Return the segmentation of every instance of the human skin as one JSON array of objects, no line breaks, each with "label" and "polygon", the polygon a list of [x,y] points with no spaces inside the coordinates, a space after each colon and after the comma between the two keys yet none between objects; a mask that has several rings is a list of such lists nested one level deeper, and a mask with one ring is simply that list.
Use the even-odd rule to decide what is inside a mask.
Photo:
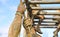
[{"label": "human skin", "polygon": [[[18,37],[19,34],[21,30],[22,15],[23,16],[25,10],[25,6],[23,5],[22,0],[20,0],[20,3],[18,7],[17,12],[16,13],[20,12],[21,13],[21,15],[17,14],[15,15],[15,17],[10,27],[8,32],[8,37]],[[30,33],[27,36],[29,36],[32,35]],[[28,19],[26,18],[27,19],[26,22],[28,25],[29,23],[27,23],[27,21]],[[28,22],[30,22],[28,21]],[[26,31],[27,32],[27,31]]]},{"label": "human skin", "polygon": [[16,13],[18,12],[22,14],[16,14],[15,17],[9,29],[8,33],[8,37],[18,37],[19,34],[21,30],[21,28],[22,16],[25,10],[25,7],[22,1],[23,0],[20,0],[20,4],[19,5]]},{"label": "human skin", "polygon": [[[24,12],[26,10],[25,7],[23,3],[22,0],[20,0],[20,3],[16,12],[16,14],[18,12],[21,13],[21,15],[20,14],[17,14],[15,16],[14,20],[13,21],[9,29],[9,31],[8,31],[8,37],[18,37],[19,34],[20,34],[20,31],[21,31],[21,22],[22,22],[22,16],[23,16]],[[37,33],[35,32],[34,28],[31,29],[31,34],[30,33],[27,36],[30,36],[31,34],[34,34]],[[26,31],[27,33],[28,31]],[[34,32],[32,33],[32,32]],[[27,19],[28,20],[28,19]],[[27,22],[26,22],[27,23]],[[29,23],[28,23],[29,24]],[[32,37],[32,36],[31,37]]]}]

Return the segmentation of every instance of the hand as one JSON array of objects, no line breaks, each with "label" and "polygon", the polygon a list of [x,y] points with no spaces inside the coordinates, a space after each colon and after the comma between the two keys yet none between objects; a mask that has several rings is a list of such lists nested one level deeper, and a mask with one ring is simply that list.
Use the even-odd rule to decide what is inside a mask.
[{"label": "hand", "polygon": [[22,1],[23,0],[20,0],[20,4],[19,4],[17,12],[18,10],[19,12],[24,13],[25,9],[26,10],[25,6]]},{"label": "hand", "polygon": [[30,18],[26,18],[25,20],[24,18],[24,24],[27,26],[32,25],[32,20]]}]

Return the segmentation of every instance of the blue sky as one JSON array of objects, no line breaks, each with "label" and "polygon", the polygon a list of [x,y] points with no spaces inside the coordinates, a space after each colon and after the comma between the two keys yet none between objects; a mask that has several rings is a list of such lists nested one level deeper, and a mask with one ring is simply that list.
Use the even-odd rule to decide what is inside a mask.
[{"label": "blue sky", "polygon": [[0,37],[7,37],[8,29],[14,18],[17,7],[19,3],[19,0],[0,0]]},{"label": "blue sky", "polygon": [[[19,0],[0,0],[0,37],[7,37],[8,34],[8,29],[10,25],[12,22],[15,16],[16,11],[19,3]],[[43,33],[42,35],[43,37],[52,37],[53,36],[53,31],[54,31],[54,29],[48,29],[46,28],[46,29],[41,29]],[[47,5],[46,7],[49,7],[49,5]],[[55,4],[55,6],[59,6]],[[60,6],[60,4],[59,5]],[[41,5],[42,6],[42,5]],[[45,6],[45,5],[44,6]],[[23,30],[22,31],[23,31]],[[21,34],[22,35],[22,34]],[[21,37],[22,37],[22,36]]]}]

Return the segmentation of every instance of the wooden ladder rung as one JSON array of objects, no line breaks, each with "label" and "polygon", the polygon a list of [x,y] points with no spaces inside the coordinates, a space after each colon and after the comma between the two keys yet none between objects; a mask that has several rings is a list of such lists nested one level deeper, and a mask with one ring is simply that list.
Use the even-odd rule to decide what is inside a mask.
[{"label": "wooden ladder rung", "polygon": [[40,28],[57,28],[57,26],[40,26]]},{"label": "wooden ladder rung", "polygon": [[47,2],[35,1],[29,1],[31,5],[32,4],[60,4],[60,1],[56,2]]},{"label": "wooden ladder rung", "polygon": [[60,10],[60,8],[45,8],[35,7],[31,7],[33,11],[34,10]]},{"label": "wooden ladder rung", "polygon": [[57,23],[40,23],[42,24],[46,25],[44,24],[51,25],[55,25]]},{"label": "wooden ladder rung", "polygon": [[[40,11],[38,15],[60,15],[60,12],[43,12],[41,13]],[[56,16],[59,17],[60,17],[60,16]]]}]

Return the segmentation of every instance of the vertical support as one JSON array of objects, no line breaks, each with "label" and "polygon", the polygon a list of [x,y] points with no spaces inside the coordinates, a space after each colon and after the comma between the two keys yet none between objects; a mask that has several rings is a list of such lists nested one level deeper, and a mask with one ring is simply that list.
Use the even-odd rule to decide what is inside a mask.
[{"label": "vertical support", "polygon": [[54,36],[52,37],[58,37],[58,30],[56,30],[52,33],[54,33]]},{"label": "vertical support", "polygon": [[[60,23],[58,23],[58,27],[57,28],[53,33],[54,33],[54,37],[58,37],[58,33],[60,30]],[[60,21],[59,20],[59,22],[60,22]]]},{"label": "vertical support", "polygon": [[58,34],[56,34],[52,37],[58,37]]}]

